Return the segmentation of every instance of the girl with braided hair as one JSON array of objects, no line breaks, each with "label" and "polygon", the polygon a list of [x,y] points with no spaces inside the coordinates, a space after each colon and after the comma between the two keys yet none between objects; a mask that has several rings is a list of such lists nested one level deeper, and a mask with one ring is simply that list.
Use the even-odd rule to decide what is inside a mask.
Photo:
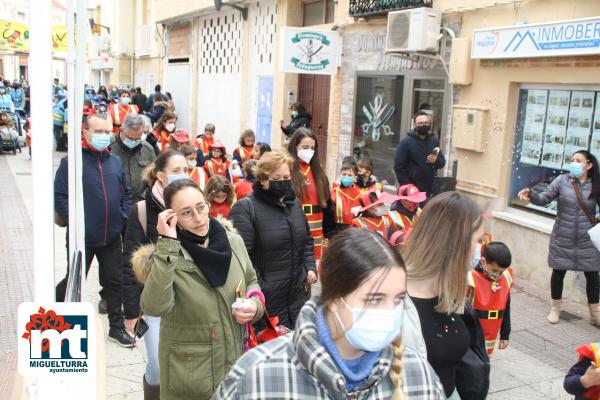
[{"label": "girl with braided hair", "polygon": [[213,400],[226,399],[258,398],[262,400],[299,399],[362,399],[423,400],[446,399],[442,385],[427,360],[408,347],[403,348],[401,334],[406,294],[406,272],[403,259],[381,235],[366,229],[350,228],[339,233],[331,240],[330,245],[322,260],[321,273],[322,292],[320,297],[314,297],[304,305],[298,317],[294,332],[263,344],[249,351],[239,359],[213,396]]}]

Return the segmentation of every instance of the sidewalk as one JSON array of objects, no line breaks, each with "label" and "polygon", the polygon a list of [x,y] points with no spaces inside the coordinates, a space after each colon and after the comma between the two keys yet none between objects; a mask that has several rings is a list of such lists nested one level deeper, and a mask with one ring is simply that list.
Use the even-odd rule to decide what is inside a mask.
[{"label": "sidewalk", "polygon": [[[562,380],[568,369],[578,359],[574,349],[580,345],[599,339],[600,330],[589,325],[586,307],[573,303],[565,303],[560,324],[550,325],[545,320],[548,309],[548,290],[542,290],[518,282],[518,266],[516,266],[517,285],[512,295],[512,333],[509,348],[503,351],[496,350],[492,360],[492,386],[488,398],[494,400],[544,399],[548,400],[572,398],[562,390]],[[31,271],[31,210],[32,188],[31,165],[25,153],[15,155],[0,155],[0,170],[4,173],[0,183],[0,241],[4,244],[0,248],[0,309],[3,317],[0,321],[0,399],[8,398],[16,365],[14,354],[16,347],[15,319],[17,304],[31,299],[33,283]],[[143,399],[142,386],[146,352],[142,340],[134,350],[123,349],[112,341],[106,341],[107,379],[107,395],[110,400]],[[55,234],[56,283],[63,277],[66,271],[65,229],[56,227]],[[98,270],[95,262],[89,272],[86,300],[96,305],[99,299]],[[56,167],[64,153],[57,153],[54,158]],[[104,332],[108,332],[107,318],[103,316]]]}]

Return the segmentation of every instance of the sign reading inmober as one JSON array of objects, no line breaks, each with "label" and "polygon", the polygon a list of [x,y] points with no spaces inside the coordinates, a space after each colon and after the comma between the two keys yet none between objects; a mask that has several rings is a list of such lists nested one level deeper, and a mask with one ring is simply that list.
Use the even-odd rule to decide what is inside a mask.
[{"label": "sign reading inmober", "polygon": [[337,68],[339,64],[339,36],[337,31],[323,31],[299,28],[282,27],[280,55],[280,70],[284,72],[308,74],[316,74],[333,75],[337,72]]},{"label": "sign reading inmober", "polygon": [[471,57],[477,59],[524,58],[537,57],[553,57],[600,54],[600,16],[582,19],[536,24],[527,24],[508,27],[479,29],[474,30]]}]

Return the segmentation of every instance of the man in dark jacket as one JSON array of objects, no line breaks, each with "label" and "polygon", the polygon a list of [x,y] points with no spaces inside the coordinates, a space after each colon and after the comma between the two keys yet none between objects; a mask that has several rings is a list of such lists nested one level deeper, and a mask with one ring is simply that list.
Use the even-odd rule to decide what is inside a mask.
[{"label": "man in dark jacket", "polygon": [[142,89],[138,86],[135,90],[136,93],[132,96],[132,103],[136,105],[137,106],[140,113],[141,113],[146,110],[145,107],[146,107],[147,97],[146,95],[142,93]]},{"label": "man in dark jacket", "polygon": [[[400,185],[413,184],[422,191],[430,195],[432,189],[435,170],[443,168],[446,161],[443,155],[439,149],[439,142],[436,136],[431,133],[431,120],[429,114],[420,111],[414,118],[415,130],[408,133],[408,136],[402,140],[396,148],[394,169],[397,179]],[[437,155],[434,150],[437,148]]]},{"label": "man in dark jacket", "polygon": [[161,86],[162,85],[158,84],[155,87],[155,93],[151,95],[149,95],[146,101],[145,108],[143,109],[149,112],[153,109],[154,102],[157,101],[168,101],[168,99],[166,95],[161,93]]},{"label": "man in dark jacket", "polygon": [[[109,322],[109,338],[124,347],[133,347],[133,339],[125,330],[122,308],[122,283],[121,264],[122,246],[121,237],[132,201],[130,187],[122,166],[120,158],[111,154],[108,147],[112,133],[112,124],[106,115],[92,114],[84,122],[82,146],[82,171],[85,230],[86,275],[94,257],[98,258],[100,283],[105,287]],[[68,157],[63,157],[55,177],[55,211],[65,223],[69,220],[68,209],[69,205],[68,192]],[[64,301],[66,290],[67,276],[56,287],[56,301]]]},{"label": "man in dark jacket", "polygon": [[135,203],[144,199],[145,185],[142,179],[142,175],[143,171],[156,157],[153,147],[141,138],[145,128],[144,118],[140,115],[131,113],[126,116],[122,125],[120,134],[112,136],[111,147],[111,152],[119,157],[123,164],[123,171],[127,177],[132,189],[133,202]]}]

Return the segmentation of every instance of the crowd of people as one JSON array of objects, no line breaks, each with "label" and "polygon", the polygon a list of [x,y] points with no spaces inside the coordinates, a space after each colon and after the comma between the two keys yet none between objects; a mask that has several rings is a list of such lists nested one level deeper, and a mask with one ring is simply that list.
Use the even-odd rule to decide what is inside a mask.
[{"label": "crowd of people", "polygon": [[[291,122],[280,124],[285,146],[278,150],[257,141],[251,128],[240,133],[239,146],[229,152],[220,140],[216,125],[208,122],[199,136],[180,128],[172,99],[157,86],[154,94],[147,97],[140,92],[87,87],[82,137],[85,223],[86,272],[96,257],[101,285],[99,312],[109,314],[109,338],[125,348],[136,346],[136,337],[143,336],[148,358],[143,379],[145,399],[331,398],[384,399],[484,399],[489,387],[489,358],[496,348],[508,348],[511,328],[510,293],[514,279],[510,249],[486,232],[488,215],[471,198],[456,191],[431,196],[435,172],[446,164],[427,113],[416,113],[412,129],[396,149],[395,172],[400,187],[392,190],[378,182],[371,159],[344,158],[336,180],[330,183],[319,159],[318,140],[310,128],[310,115],[299,102],[291,106]],[[525,189],[518,195],[540,206],[558,198],[558,215],[551,241],[549,261],[552,272],[552,304],[548,322],[558,323],[563,278],[567,270],[585,271],[592,323],[600,326],[598,270],[600,255],[584,232],[594,226],[587,213],[594,214],[600,198],[600,178],[596,159],[586,151],[574,153],[570,174],[561,174],[543,194]],[[68,225],[67,156],[61,162],[55,181],[56,224]],[[575,366],[571,375],[585,376],[568,387],[580,394],[600,383],[594,366],[584,360]],[[55,107],[55,134],[58,150],[63,150],[66,99],[58,100]],[[65,299],[66,277],[56,288],[57,301]],[[98,112],[95,102],[110,100],[105,112]],[[593,360],[599,349],[593,347],[581,357]],[[320,281],[320,293],[311,288]]]}]

